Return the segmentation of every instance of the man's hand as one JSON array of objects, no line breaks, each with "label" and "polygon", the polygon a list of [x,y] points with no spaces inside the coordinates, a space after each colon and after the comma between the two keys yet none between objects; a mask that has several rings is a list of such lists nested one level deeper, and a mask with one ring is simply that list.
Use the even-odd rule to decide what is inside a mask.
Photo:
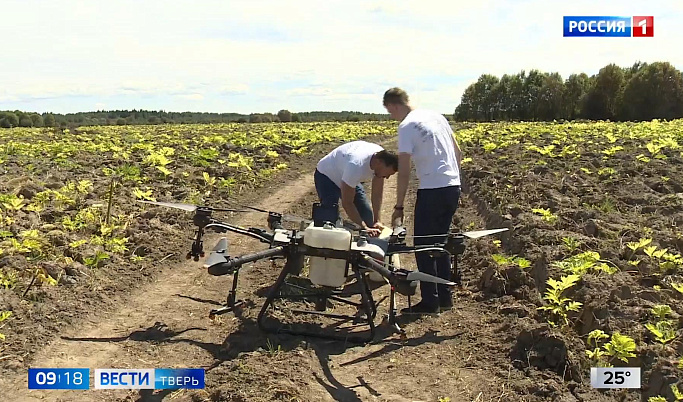
[{"label": "man's hand", "polygon": [[387,227],[378,221],[374,223],[372,227],[373,228],[380,229],[378,230],[382,231]]},{"label": "man's hand", "polygon": [[374,228],[368,227],[364,222],[363,225],[363,231],[364,229],[367,233],[369,237],[379,237],[380,233],[381,235],[381,230],[373,227]]},{"label": "man's hand", "polygon": [[400,218],[403,221],[404,213],[403,209],[394,209],[394,211],[392,215],[391,221],[394,222],[398,219]]}]

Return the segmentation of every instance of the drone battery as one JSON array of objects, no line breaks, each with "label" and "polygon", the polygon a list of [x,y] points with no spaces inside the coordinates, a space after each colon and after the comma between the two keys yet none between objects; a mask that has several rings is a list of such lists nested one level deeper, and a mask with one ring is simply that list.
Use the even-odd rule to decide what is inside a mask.
[{"label": "drone battery", "polygon": [[[346,259],[336,259],[312,256],[310,258],[309,278],[313,284],[322,286],[337,287],[342,286],[346,280],[348,265]],[[351,234],[348,230],[340,228],[336,228],[329,224],[319,227],[312,224],[304,231],[304,244],[310,247],[321,248],[346,251],[350,250],[351,240]]]},{"label": "drone battery", "polygon": [[322,204],[318,202],[313,204],[312,211],[312,215],[314,226],[318,227],[322,227],[325,222],[336,223],[339,218],[339,211],[338,204],[334,204],[330,205],[322,206]]}]

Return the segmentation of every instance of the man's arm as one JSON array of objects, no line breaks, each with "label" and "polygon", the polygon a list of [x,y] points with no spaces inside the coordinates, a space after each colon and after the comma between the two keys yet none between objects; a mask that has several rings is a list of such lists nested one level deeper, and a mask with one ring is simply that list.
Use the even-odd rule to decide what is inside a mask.
[{"label": "man's arm", "polygon": [[462,154],[462,153],[454,134],[454,133],[451,132],[451,137],[453,141],[455,156],[456,156],[457,166],[460,173],[461,166]]},{"label": "man's arm", "polygon": [[406,195],[409,182],[410,175],[411,159],[411,155],[407,153],[399,153],[399,165],[397,185],[397,197],[396,206],[403,207]]},{"label": "man's arm", "polygon": [[354,203],[355,193],[355,187],[350,186],[344,182],[342,182],[341,193],[341,198],[342,206],[346,212],[349,217],[351,221],[361,226],[365,225]]},{"label": "man's arm", "polygon": [[374,219],[374,223],[381,222],[381,209],[383,196],[383,192],[384,178],[375,176],[372,181],[372,187],[371,200],[373,212]]}]

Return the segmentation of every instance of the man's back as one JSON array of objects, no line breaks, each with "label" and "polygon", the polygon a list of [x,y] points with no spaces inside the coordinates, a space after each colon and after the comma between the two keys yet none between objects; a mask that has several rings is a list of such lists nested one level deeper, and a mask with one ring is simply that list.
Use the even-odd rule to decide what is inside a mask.
[{"label": "man's back", "polygon": [[354,141],[339,146],[319,161],[317,168],[321,173],[329,177],[337,186],[341,187],[342,180],[353,187],[359,182],[371,178],[372,174],[369,164],[370,159],[372,155],[384,149],[379,145],[364,141]]},{"label": "man's back", "polygon": [[398,153],[409,153],[415,165],[420,184],[418,188],[438,188],[456,185],[460,185],[460,177],[454,147],[453,132],[446,118],[440,114],[426,109],[415,109],[409,113],[399,125]]}]

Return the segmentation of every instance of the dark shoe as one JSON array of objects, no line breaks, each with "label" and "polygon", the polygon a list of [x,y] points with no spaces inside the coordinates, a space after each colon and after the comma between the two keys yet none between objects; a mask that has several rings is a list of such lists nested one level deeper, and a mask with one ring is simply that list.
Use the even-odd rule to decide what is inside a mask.
[{"label": "dark shoe", "polygon": [[448,299],[441,299],[440,302],[440,306],[439,304],[440,311],[445,311],[449,310],[453,308],[453,302],[452,298],[449,297]]},{"label": "dark shoe", "polygon": [[422,302],[420,302],[409,308],[405,308],[401,310],[401,314],[435,314],[439,312],[439,305],[428,305]]}]

